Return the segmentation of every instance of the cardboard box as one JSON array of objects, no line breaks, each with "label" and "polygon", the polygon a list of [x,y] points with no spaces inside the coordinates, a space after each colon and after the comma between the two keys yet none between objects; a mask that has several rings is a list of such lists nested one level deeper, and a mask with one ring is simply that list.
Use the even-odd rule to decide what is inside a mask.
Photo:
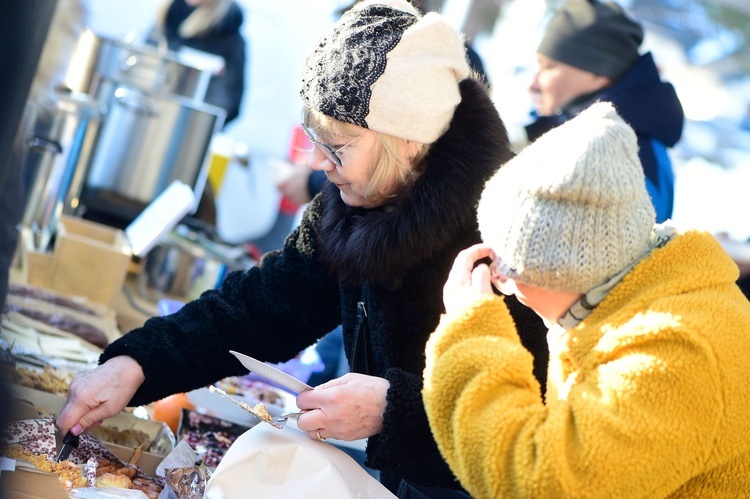
[{"label": "cardboard box", "polygon": [[[12,472],[7,471],[0,473],[0,488],[5,499],[68,499],[68,495],[57,476],[51,473],[39,470],[27,463],[16,463],[16,470]],[[135,464],[140,468],[143,473],[152,477],[156,477],[156,469],[163,459],[159,456],[143,453]],[[112,444],[106,445],[122,462],[129,463],[135,450]]]},{"label": "cardboard box", "polygon": [[[12,472],[7,471],[0,473],[0,486],[4,499],[65,499],[69,497],[56,475],[36,469],[32,464],[20,462],[16,464],[16,470]],[[156,477],[156,469],[164,457],[143,452],[135,463],[143,473],[152,477]],[[12,420],[32,419],[38,416],[37,407],[32,403],[27,401],[14,404],[13,409]],[[123,462],[129,463],[134,453],[134,449],[107,443],[107,447]],[[34,395],[38,400],[42,400],[47,403],[53,402],[58,396],[51,394],[47,397]],[[14,387],[15,392],[20,387]],[[34,391],[42,394],[46,392]]]},{"label": "cardboard box", "polygon": [[33,250],[25,250],[25,254],[26,282],[32,285],[44,288],[48,288],[52,267],[53,255]]},{"label": "cardboard box", "polygon": [[61,292],[85,296],[93,301],[107,305],[112,305],[116,296],[120,293],[132,259],[132,249],[124,232],[104,225],[68,216],[62,216],[58,223],[57,235],[49,278],[50,287]]},{"label": "cardboard box", "polygon": [[26,402],[34,408],[51,415],[56,414],[61,410],[66,401],[66,397],[28,387],[14,384],[10,384],[11,395],[15,398],[17,403],[14,405],[14,409],[22,410],[22,414],[15,414],[11,420],[20,420],[25,415],[24,419],[30,419],[39,417],[38,413],[34,416],[27,412],[26,405],[17,402]]},{"label": "cardboard box", "polygon": [[[154,454],[143,452],[134,464],[140,468],[142,472],[151,477],[156,477],[156,469],[163,460],[163,457]],[[124,463],[129,463],[134,454],[135,450],[130,448],[114,444],[106,443],[107,447]]]},{"label": "cardboard box", "polygon": [[[0,473],[0,486],[4,499],[68,499],[68,495],[57,476],[51,473],[39,470],[25,463],[17,464],[16,471]],[[152,456],[142,455],[136,464],[144,473],[152,477],[156,476],[156,469],[162,459],[155,460]],[[133,450],[120,448],[119,446],[112,447],[108,445],[121,461],[128,463]]]},{"label": "cardboard box", "polygon": [[68,499],[68,495],[56,475],[25,466],[21,466],[11,473],[7,471],[0,473],[0,489],[4,495],[4,499]]}]

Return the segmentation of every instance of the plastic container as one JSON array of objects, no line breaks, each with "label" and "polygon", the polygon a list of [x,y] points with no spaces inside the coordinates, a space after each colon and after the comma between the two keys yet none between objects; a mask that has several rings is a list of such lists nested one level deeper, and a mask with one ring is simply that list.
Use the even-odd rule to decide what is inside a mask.
[{"label": "plastic container", "polygon": [[165,316],[173,314],[180,310],[186,303],[176,300],[168,299],[160,299],[157,303],[157,309],[160,316]]}]

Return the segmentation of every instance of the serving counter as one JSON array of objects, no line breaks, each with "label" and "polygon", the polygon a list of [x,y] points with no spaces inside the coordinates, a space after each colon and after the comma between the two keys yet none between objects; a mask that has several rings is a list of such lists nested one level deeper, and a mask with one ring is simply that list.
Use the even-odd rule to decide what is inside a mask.
[{"label": "serving counter", "polygon": [[[17,310],[5,314],[0,332],[0,345],[15,357],[15,370],[31,373],[31,378],[50,376],[51,371],[62,380],[47,386],[14,380],[13,393],[26,411],[28,403],[40,418],[51,418],[63,407],[68,384],[73,376],[94,368],[103,346],[133,329],[140,327],[151,317],[163,315],[159,302],[150,299],[141,291],[144,282],[141,264],[131,261],[118,291],[103,303],[96,303],[92,298],[103,296],[90,287],[85,297],[30,285],[28,262],[11,270],[11,294],[7,302]],[[380,486],[352,459],[351,451],[363,453],[366,440],[347,442],[330,439],[324,444],[310,439],[296,428],[296,420],[291,420],[287,430],[274,430],[282,433],[277,437],[261,431],[248,435],[260,422],[206,389],[200,389],[119,414],[102,425],[107,432],[95,434],[122,461],[134,460],[145,465],[144,472],[153,476],[161,461],[167,462],[165,455],[153,453],[156,449],[165,450],[165,434],[169,434],[170,448],[185,447],[193,454],[191,465],[197,461],[207,468],[218,470],[225,454],[234,448],[234,442],[243,436],[243,447],[234,450],[233,470],[224,473],[223,489],[242,487],[237,481],[244,473],[237,475],[237,456],[254,456],[252,462],[266,452],[259,443],[271,438],[286,450],[269,454],[271,459],[284,461],[277,465],[289,472],[288,481],[296,483],[300,477],[292,476],[301,469],[310,471],[309,464],[288,456],[303,455],[290,450],[289,446],[347,464],[342,469],[356,469],[360,471],[342,476],[332,473],[328,479],[355,489],[361,484],[369,489],[380,490]],[[261,402],[271,416],[298,411],[294,395],[250,376],[221,379],[216,384],[237,400],[253,406]],[[42,315],[36,316],[27,309],[55,311],[51,316],[78,320],[93,327],[107,325],[107,338],[104,345],[92,345],[76,334],[77,328],[59,329],[71,325],[64,322],[44,324]],[[28,490],[26,497],[48,497],[31,492],[43,482],[41,490],[50,485],[49,476],[27,468],[5,481],[18,490]],[[136,459],[136,448],[116,443],[112,432],[144,432],[149,435],[148,450],[141,449]],[[161,303],[175,304],[186,300],[160,293]],[[263,477],[255,477],[253,482],[262,490],[268,486]],[[57,388],[59,393],[45,392]],[[59,391],[61,382],[66,390]]]}]

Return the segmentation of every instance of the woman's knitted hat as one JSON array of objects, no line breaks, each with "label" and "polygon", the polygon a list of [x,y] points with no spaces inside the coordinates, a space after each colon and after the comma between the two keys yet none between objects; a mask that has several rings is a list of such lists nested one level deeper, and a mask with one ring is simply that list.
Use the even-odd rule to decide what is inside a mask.
[{"label": "woman's knitted hat", "polygon": [[484,242],[490,245],[505,267],[514,270],[513,277],[519,282],[562,292],[584,293],[624,269],[646,251],[655,220],[655,213],[646,189],[635,133],[621,118],[610,103],[599,102],[593,105],[576,117],[543,135],[506,164],[486,183],[478,208],[478,223]]},{"label": "woman's knitted hat", "polygon": [[556,12],[546,28],[545,34],[537,51],[550,58],[581,69],[617,80],[632,66],[639,57],[639,47],[643,39],[643,30],[640,24],[617,4],[613,2],[601,2],[597,0],[566,0]]},{"label": "woman's knitted hat", "polygon": [[422,143],[433,143],[447,130],[460,97],[458,83],[469,76],[469,67],[462,38],[437,12],[422,16],[405,0],[366,0],[357,4],[343,15],[328,35],[322,39],[307,60],[303,71],[301,96],[305,105],[330,117],[379,132]]}]

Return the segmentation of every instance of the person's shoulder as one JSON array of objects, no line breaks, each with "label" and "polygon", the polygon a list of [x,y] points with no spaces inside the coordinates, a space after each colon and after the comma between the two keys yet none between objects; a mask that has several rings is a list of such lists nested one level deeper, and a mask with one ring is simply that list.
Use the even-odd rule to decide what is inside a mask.
[{"label": "person's shoulder", "polygon": [[220,23],[222,29],[228,32],[239,32],[241,27],[245,20],[245,14],[243,9],[235,2],[232,3],[227,13]]}]

